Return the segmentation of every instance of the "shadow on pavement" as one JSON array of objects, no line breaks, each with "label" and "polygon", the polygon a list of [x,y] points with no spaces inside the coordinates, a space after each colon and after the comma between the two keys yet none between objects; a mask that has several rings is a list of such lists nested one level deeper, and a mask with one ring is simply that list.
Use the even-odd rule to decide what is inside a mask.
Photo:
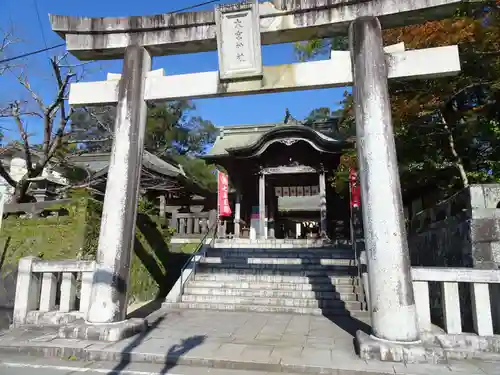
[{"label": "shadow on pavement", "polygon": [[158,327],[158,326],[165,318],[163,317],[158,319],[153,323],[149,326],[147,331],[136,336],[133,341],[122,350],[120,358],[120,362],[106,375],[119,375],[131,362],[132,353],[131,353],[133,349],[138,347],[147,337],[151,332],[153,330]]},{"label": "shadow on pavement", "polygon": [[165,366],[159,374],[159,375],[163,375],[176,366],[180,357],[192,349],[202,344],[205,340],[207,336],[194,336],[182,340],[180,344],[177,344],[173,346],[168,350],[165,363]]},{"label": "shadow on pavement", "polygon": [[[132,362],[133,350],[139,346],[148,337],[150,333],[160,325],[166,316],[162,316],[152,322],[146,332],[138,335],[122,351],[120,357],[120,362],[106,375],[119,375],[126,370],[127,366]],[[182,340],[180,344],[173,345],[166,354],[164,367],[158,374],[166,374],[171,369],[177,365],[179,358],[190,350],[204,342],[206,338],[205,336],[194,336]]]}]

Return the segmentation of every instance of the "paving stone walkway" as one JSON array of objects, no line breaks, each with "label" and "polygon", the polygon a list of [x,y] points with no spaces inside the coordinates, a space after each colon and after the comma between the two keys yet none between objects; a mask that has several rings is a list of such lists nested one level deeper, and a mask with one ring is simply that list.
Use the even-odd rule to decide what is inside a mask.
[{"label": "paving stone walkway", "polygon": [[171,365],[186,365],[272,372],[316,373],[337,375],[363,373],[376,374],[416,374],[437,375],[457,372],[470,375],[500,374],[500,363],[472,361],[451,363],[446,365],[410,365],[362,361],[354,352],[353,339],[357,329],[370,329],[366,322],[347,317],[328,318],[320,316],[313,316],[182,310],[161,310],[147,317],[152,328],[144,334],[115,343],[92,342],[57,338],[57,328],[21,328],[4,332],[0,337],[0,356],[10,352],[92,361],[167,363]]}]

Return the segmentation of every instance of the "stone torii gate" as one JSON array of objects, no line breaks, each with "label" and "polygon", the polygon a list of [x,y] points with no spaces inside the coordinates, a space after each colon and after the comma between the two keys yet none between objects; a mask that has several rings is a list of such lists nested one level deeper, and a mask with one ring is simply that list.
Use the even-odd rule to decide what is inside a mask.
[{"label": "stone torii gate", "polygon": [[[216,12],[196,12],[125,18],[91,18],[51,16],[52,28],[66,40],[68,51],[81,60],[124,58],[122,75],[108,75],[108,81],[72,84],[69,101],[71,105],[117,104],[115,136],[104,205],[98,251],[98,268],[93,281],[91,306],[82,336],[88,337],[89,330],[118,329],[118,338],[133,331],[135,323],[125,322],[130,259],[133,248],[139,179],[146,119],[146,102],[191,98],[217,97],[333,87],[354,84],[358,158],[362,191],[363,213],[368,261],[373,338],[368,340],[408,343],[419,342],[419,332],[410,273],[410,267],[387,83],[388,78],[427,78],[456,74],[460,69],[457,46],[407,51],[400,44],[383,50],[381,29],[450,15],[463,0],[385,0],[359,1],[335,0],[275,0],[267,3],[248,2],[217,6]],[[262,66],[261,45],[298,41],[347,33],[350,37],[350,51],[332,51],[331,60],[274,66]],[[150,71],[153,56],[209,51],[217,49],[219,54],[219,71],[169,76],[164,76],[162,71]]]}]

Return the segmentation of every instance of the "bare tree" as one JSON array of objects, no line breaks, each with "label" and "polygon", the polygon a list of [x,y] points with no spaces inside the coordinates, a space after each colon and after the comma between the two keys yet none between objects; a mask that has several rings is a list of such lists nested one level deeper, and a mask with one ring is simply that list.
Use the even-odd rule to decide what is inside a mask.
[{"label": "bare tree", "polygon": [[[28,78],[24,71],[16,75],[17,79],[24,89],[28,92],[31,99],[26,101],[16,100],[12,101],[4,108],[0,110],[0,117],[7,117],[12,119],[19,134],[19,144],[26,163],[26,173],[19,181],[15,181],[4,166],[0,164],[0,175],[6,180],[8,184],[15,188],[15,200],[20,203],[33,199],[28,194],[31,179],[40,176],[45,168],[57,159],[59,162],[65,153],[72,114],[73,110],[69,108],[67,101],[70,84],[79,80],[83,71],[81,66],[68,64],[68,54],[59,57],[53,57],[49,59],[50,68],[56,83],[56,88],[49,101],[44,100],[32,87]],[[31,119],[36,119],[41,125],[43,135],[41,144],[32,144],[31,140],[33,135],[28,132],[27,121]]]},{"label": "bare tree", "polygon": [[[6,52],[10,46],[14,43],[18,41],[14,36],[12,32],[8,31],[4,32],[0,29],[0,60],[2,60],[6,58]],[[11,64],[7,63],[0,63],[0,75],[2,75],[5,71],[11,67]]]}]

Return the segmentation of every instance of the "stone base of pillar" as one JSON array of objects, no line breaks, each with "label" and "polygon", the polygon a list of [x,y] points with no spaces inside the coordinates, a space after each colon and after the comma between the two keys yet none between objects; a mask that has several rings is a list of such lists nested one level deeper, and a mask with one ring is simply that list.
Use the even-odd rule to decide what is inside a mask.
[{"label": "stone base of pillar", "polygon": [[408,343],[394,342],[378,339],[362,331],[357,331],[356,338],[356,348],[361,358],[365,360],[374,360],[390,362],[417,363],[438,364],[447,363],[447,356],[445,350],[440,346],[431,341],[425,342],[420,341]]},{"label": "stone base of pillar", "polygon": [[98,341],[115,342],[135,335],[146,331],[148,326],[146,321],[144,319],[134,318],[115,323],[98,324],[84,323],[78,323],[64,326],[59,328],[58,336],[59,338],[72,339],[78,339]]}]

